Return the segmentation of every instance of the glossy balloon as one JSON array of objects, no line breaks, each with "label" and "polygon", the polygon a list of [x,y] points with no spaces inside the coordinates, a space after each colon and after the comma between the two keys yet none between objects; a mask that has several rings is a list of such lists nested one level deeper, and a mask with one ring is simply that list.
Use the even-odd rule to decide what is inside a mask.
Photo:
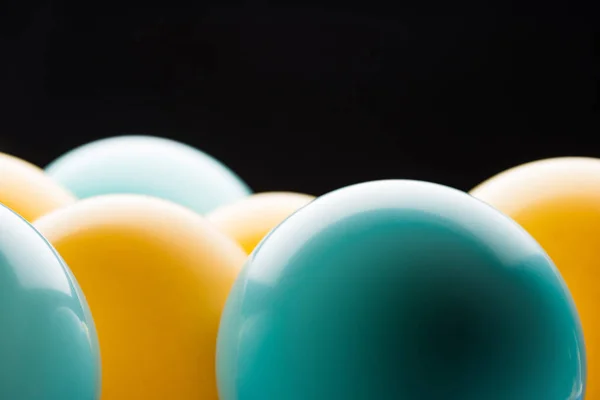
[{"label": "glossy balloon", "polygon": [[0,152],[0,203],[8,207],[30,222],[51,211],[74,202],[75,197],[45,174],[43,170],[36,166],[18,158]]},{"label": "glossy balloon", "polygon": [[220,206],[234,202],[250,194],[250,189],[232,171],[210,156],[194,148],[168,139],[146,136],[120,136],[96,141],[77,148],[57,159],[46,168],[48,174],[70,190],[80,199],[105,194],[117,194],[121,193],[150,195],[172,201],[188,207],[202,214],[207,213]]},{"label": "glossy balloon", "polygon": [[0,399],[29,400],[50,399],[73,400],[95,400],[100,398],[100,365],[98,344],[94,324],[85,299],[67,267],[46,240],[28,223],[9,209],[0,205]]},{"label": "glossy balloon", "polygon": [[216,399],[216,385],[214,363],[218,321],[229,290],[246,257],[242,249],[199,215],[174,203],[139,195],[108,195],[84,200],[43,217],[35,224],[66,260],[84,290],[96,322],[102,354],[103,376],[103,400],[161,399]]},{"label": "glossy balloon", "polygon": [[600,245],[600,159],[566,157],[538,161],[522,165],[504,172],[490,179],[471,191],[472,195],[492,205],[512,218],[522,226],[539,242],[556,264],[571,291],[580,315],[585,336],[588,358],[588,370],[589,382],[586,399],[593,400],[600,400],[600,294],[599,285],[600,271],[599,267]]},{"label": "glossy balloon", "polygon": [[223,313],[217,349],[217,370],[220,400],[282,399],[291,400],[427,399],[488,400],[525,399],[563,400],[583,398],[585,378],[585,353],[579,321],[569,293],[557,270],[538,244],[513,221],[463,192],[430,183],[407,181],[378,181],[352,186],[327,194],[298,211],[270,233],[254,251],[235,284]]},{"label": "glossy balloon", "polygon": [[266,192],[252,195],[233,204],[221,207],[210,214],[206,217],[221,230],[237,241],[249,254],[270,231],[293,213],[313,200],[314,196],[303,194],[287,192]]}]

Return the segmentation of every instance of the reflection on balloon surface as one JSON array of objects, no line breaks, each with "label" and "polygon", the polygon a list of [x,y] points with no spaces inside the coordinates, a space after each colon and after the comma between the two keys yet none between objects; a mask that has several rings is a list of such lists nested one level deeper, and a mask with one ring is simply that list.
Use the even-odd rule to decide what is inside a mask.
[{"label": "reflection on balloon surface", "polygon": [[68,269],[45,239],[29,224],[7,208],[0,206],[0,328],[0,398],[26,400],[42,399],[95,400],[100,397],[100,358],[95,327],[85,299]]},{"label": "reflection on balloon surface", "polygon": [[429,183],[409,181],[380,181],[347,187],[318,198],[279,225],[256,248],[235,283],[222,316],[217,349],[217,371],[220,400],[283,399],[438,399],[480,400],[529,399],[561,400],[582,398],[585,385],[585,351],[578,317],[569,292],[553,264],[537,243],[515,223],[492,208],[460,191]]}]

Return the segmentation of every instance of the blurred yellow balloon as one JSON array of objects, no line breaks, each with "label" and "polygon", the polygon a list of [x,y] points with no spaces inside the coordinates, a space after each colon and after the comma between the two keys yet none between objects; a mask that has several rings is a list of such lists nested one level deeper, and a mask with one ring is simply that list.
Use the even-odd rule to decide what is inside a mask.
[{"label": "blurred yellow balloon", "polygon": [[220,315],[230,289],[247,256],[242,249],[233,241],[195,212],[167,201],[138,195],[107,195],[86,199],[42,217],[34,225],[56,248],[73,272],[87,299],[97,327],[102,361],[102,400],[201,399],[217,399],[215,371],[215,348]]},{"label": "blurred yellow balloon", "polygon": [[288,192],[267,192],[255,194],[230,205],[223,206],[209,214],[207,218],[222,231],[237,241],[249,254],[268,233],[275,227],[293,213],[313,200],[314,196],[304,194]]},{"label": "blurred yellow balloon", "polygon": [[577,157],[565,157],[532,162],[506,171],[488,180],[472,190],[471,194],[496,208],[514,219],[538,241],[557,265],[573,296],[581,318],[587,350],[588,368],[588,382],[586,400],[600,400],[600,301],[600,159]]},{"label": "blurred yellow balloon", "polygon": [[0,202],[17,213],[30,222],[56,209],[75,202],[75,197],[45,174],[42,169],[28,162],[10,155],[0,153]]}]

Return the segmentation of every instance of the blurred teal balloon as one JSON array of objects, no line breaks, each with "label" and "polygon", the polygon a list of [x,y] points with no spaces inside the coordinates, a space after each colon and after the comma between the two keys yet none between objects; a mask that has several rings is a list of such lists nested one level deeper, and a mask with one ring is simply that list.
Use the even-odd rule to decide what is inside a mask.
[{"label": "blurred teal balloon", "polygon": [[6,207],[0,205],[0,399],[29,400],[95,400],[100,398],[100,358],[96,330],[84,296],[70,271],[49,243],[28,223]]},{"label": "blurred teal balloon", "polygon": [[123,193],[149,195],[173,201],[192,209],[201,214],[205,214],[222,205],[232,203],[250,194],[250,189],[240,178],[224,165],[212,157],[192,147],[172,140],[149,136],[120,136],[100,140],[78,147],[59,158],[46,167],[46,172],[54,179],[80,198],[84,198],[106,194]]},{"label": "blurred teal balloon", "polygon": [[343,400],[400,399],[488,400],[527,399],[562,400],[582,399],[585,391],[586,363],[582,331],[574,303],[559,273],[540,246],[512,220],[463,192],[431,183],[411,181],[378,181],[347,187],[318,198],[274,229],[251,255],[234,286],[222,316],[217,348],[218,386],[221,400],[283,399],[288,400]]}]

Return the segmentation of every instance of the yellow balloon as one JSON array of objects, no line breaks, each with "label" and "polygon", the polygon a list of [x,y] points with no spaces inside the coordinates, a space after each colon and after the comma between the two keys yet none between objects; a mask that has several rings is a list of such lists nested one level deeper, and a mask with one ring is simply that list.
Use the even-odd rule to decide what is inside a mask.
[{"label": "yellow balloon", "polygon": [[42,169],[28,162],[10,155],[0,153],[0,202],[17,213],[30,222],[56,209],[75,202],[75,197],[45,174]]},{"label": "yellow balloon", "polygon": [[252,195],[235,203],[221,207],[211,213],[207,217],[211,222],[228,235],[236,240],[249,254],[268,233],[275,227],[293,213],[313,200],[314,196],[304,194],[288,192],[266,192]]},{"label": "yellow balloon", "polygon": [[98,334],[102,361],[102,400],[217,399],[215,368],[216,339],[220,315],[230,289],[247,256],[237,244],[195,212],[167,201],[138,195],[106,195],[86,199],[42,217],[34,225],[56,248],[72,271],[84,292],[94,318]]},{"label": "yellow balloon", "polygon": [[573,296],[581,318],[587,350],[588,370],[587,400],[600,400],[600,192],[600,159],[577,157],[565,157],[532,162],[506,171],[490,179],[472,190],[471,194],[510,216],[537,240],[557,265]]}]

